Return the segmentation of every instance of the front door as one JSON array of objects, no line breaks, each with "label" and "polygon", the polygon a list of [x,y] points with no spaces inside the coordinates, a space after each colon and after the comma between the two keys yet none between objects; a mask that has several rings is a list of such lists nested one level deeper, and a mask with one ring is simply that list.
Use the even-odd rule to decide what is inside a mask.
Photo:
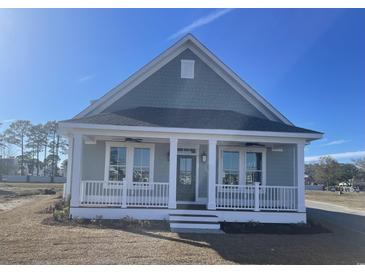
[{"label": "front door", "polygon": [[188,155],[178,155],[177,158],[177,201],[195,201],[196,179],[196,156]]}]

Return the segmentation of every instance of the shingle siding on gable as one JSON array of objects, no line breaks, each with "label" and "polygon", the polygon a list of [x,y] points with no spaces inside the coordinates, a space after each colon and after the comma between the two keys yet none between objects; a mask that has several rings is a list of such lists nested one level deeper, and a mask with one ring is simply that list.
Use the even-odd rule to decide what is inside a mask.
[{"label": "shingle siding on gable", "polygon": [[[207,109],[232,110],[244,114],[266,119],[266,117],[253,106],[192,52],[191,50],[187,49],[162,68],[114,103],[102,112],[110,112],[142,106],[157,107],[182,108]],[[180,71],[181,59],[191,59],[195,60],[195,74],[194,79],[181,79]]]}]

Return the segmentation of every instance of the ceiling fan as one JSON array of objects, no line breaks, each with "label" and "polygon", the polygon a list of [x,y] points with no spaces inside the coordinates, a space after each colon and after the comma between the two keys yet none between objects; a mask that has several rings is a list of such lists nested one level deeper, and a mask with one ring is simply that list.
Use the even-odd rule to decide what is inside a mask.
[{"label": "ceiling fan", "polygon": [[123,141],[128,142],[142,142],[143,139],[139,138],[132,138],[128,137]]}]

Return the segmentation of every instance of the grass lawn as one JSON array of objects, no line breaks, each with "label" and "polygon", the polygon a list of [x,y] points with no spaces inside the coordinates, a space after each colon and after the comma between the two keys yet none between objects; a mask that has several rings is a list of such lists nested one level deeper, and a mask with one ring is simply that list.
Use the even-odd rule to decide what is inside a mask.
[{"label": "grass lawn", "polygon": [[350,264],[365,263],[365,234],[356,233],[337,227],[330,227],[331,232],[324,233],[302,234],[253,233],[233,234],[184,234],[172,233],[166,229],[149,227],[101,228],[96,226],[59,224],[52,220],[52,214],[44,210],[57,201],[57,195],[35,195],[25,203],[8,210],[0,211],[0,264]]},{"label": "grass lawn", "polygon": [[309,200],[321,202],[329,203],[350,208],[350,209],[363,210],[365,211],[365,192],[356,193],[356,192],[351,193],[347,192],[344,193],[340,195],[339,196],[338,192],[325,191],[321,191],[307,190],[306,193],[306,199]]}]

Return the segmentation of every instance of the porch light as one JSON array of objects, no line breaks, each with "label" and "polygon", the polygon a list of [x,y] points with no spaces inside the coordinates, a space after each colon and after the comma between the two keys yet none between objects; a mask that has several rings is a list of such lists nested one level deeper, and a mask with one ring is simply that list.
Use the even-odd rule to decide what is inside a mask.
[{"label": "porch light", "polygon": [[205,152],[204,151],[201,155],[201,160],[204,164],[207,160],[207,156]]}]

